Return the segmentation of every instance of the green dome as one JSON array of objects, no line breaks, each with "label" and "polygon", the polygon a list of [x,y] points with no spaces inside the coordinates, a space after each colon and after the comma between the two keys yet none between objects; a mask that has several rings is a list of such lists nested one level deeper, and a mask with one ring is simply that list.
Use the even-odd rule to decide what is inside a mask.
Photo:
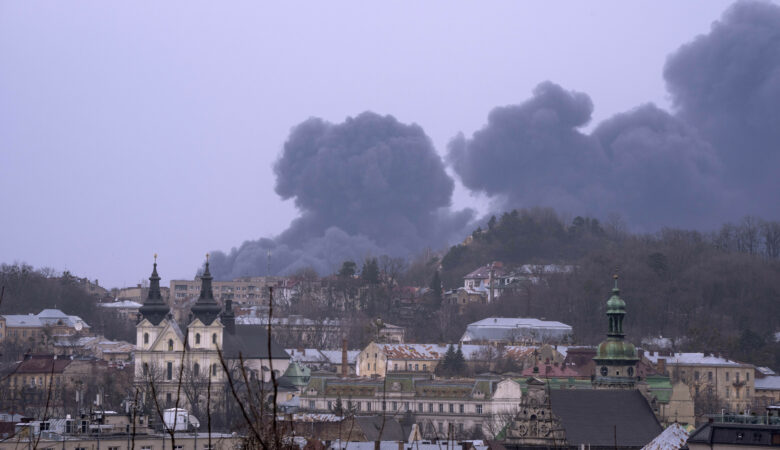
[{"label": "green dome", "polygon": [[607,314],[613,313],[619,313],[625,314],[625,310],[626,304],[619,296],[619,291],[616,287],[613,291],[613,295],[608,299],[607,304]]},{"label": "green dome", "polygon": [[599,361],[613,360],[626,361],[637,361],[638,359],[636,348],[633,344],[622,339],[613,338],[609,338],[600,344],[599,345],[594,360]]}]

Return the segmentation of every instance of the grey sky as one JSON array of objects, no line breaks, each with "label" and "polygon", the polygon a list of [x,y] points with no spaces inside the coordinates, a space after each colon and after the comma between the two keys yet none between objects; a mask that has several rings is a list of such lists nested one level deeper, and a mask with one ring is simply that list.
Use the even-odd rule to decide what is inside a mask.
[{"label": "grey sky", "polygon": [[[292,127],[313,116],[337,123],[368,110],[422,126],[442,156],[450,139],[460,131],[469,135],[484,124],[487,113],[496,106],[523,102],[539,82],[547,80],[589,94],[595,106],[591,125],[650,100],[665,109],[670,106],[662,72],[667,56],[695,36],[706,32],[730,2],[463,2],[321,2],[260,5],[255,2],[156,2],[111,3],[97,2],[0,2],[0,186],[2,210],[0,262],[22,261],[86,275],[110,286],[132,284],[148,276],[153,252],[159,253],[162,279],[190,277],[206,251],[235,247],[244,240],[280,234],[298,214],[291,201],[282,202],[274,191],[273,165]],[[456,182],[455,207],[485,209],[486,198],[471,196]]]}]

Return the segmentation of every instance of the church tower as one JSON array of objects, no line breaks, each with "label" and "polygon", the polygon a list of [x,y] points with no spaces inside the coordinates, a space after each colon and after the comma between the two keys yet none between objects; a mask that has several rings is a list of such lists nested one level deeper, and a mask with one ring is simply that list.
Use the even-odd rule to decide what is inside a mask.
[{"label": "church tower", "polygon": [[162,298],[160,287],[160,278],[157,271],[157,255],[155,254],[152,274],[149,279],[150,283],[147,297],[143,304],[139,309],[138,317],[136,346],[138,350],[148,350],[158,337],[161,331],[166,328],[167,322],[173,319],[169,319],[169,308]]},{"label": "church tower", "polygon": [[626,312],[626,304],[619,296],[620,292],[618,285],[618,275],[614,276],[615,283],[611,296],[607,302],[608,332],[607,339],[598,346],[597,355],[593,358],[596,364],[596,374],[593,384],[596,389],[634,389],[637,381],[636,370],[636,365],[639,360],[635,346],[631,343],[626,341],[623,326],[623,322]]},{"label": "church tower", "polygon": [[214,298],[212,284],[213,277],[211,276],[209,268],[208,254],[207,253],[204,272],[201,277],[201,289],[199,297],[191,309],[191,315],[190,322],[187,328],[188,338],[189,345],[194,349],[209,351],[215,351],[223,348],[223,325],[219,318],[220,313],[222,309],[218,304]]}]

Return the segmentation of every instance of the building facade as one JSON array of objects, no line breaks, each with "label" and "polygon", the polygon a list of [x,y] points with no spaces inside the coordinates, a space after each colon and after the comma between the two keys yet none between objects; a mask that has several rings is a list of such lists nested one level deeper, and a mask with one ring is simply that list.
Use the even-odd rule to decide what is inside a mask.
[{"label": "building facade", "polygon": [[523,396],[520,385],[510,378],[490,377],[471,379],[438,379],[428,374],[391,374],[384,378],[363,378],[313,377],[301,396],[301,409],[310,412],[332,412],[337,402],[357,415],[385,415],[398,418],[408,415],[412,416],[424,436],[430,438],[485,436],[493,437],[498,433],[505,416],[514,414]]},{"label": "building facade", "polygon": [[[183,331],[172,316],[160,293],[156,261],[150,280],[150,286],[146,300],[139,310],[139,321],[136,327],[135,382],[143,391],[145,396],[152,393],[167,406],[174,404],[185,405],[193,401],[205,402],[205,387],[210,384],[216,387],[215,392],[224,393],[228,374],[244,376],[258,383],[269,380],[274,373],[278,378],[286,371],[290,360],[289,355],[273,341],[269,343],[266,326],[236,325],[231,300],[227,300],[224,310],[216,303],[211,286],[212,281],[207,260],[201,282],[201,290],[197,302],[192,306],[187,327]],[[183,390],[188,392],[187,398],[181,398]]]}]

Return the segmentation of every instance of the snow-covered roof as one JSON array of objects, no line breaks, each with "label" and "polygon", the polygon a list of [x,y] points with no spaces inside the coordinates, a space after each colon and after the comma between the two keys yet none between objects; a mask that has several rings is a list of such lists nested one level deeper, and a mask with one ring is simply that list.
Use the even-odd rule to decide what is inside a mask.
[{"label": "snow-covered roof", "polygon": [[[439,360],[443,358],[450,345],[428,344],[377,344],[390,359],[432,360]],[[481,351],[485,349],[485,345],[466,344],[462,344],[461,349],[465,359],[479,359]],[[513,358],[523,356],[533,351],[534,347],[518,346],[505,346],[504,350],[508,356]]]},{"label": "snow-covered roof", "polygon": [[122,301],[116,301],[108,303],[101,303],[97,305],[104,308],[125,308],[130,309],[141,308],[142,304],[134,301],[128,300],[124,300]]},{"label": "snow-covered roof", "polygon": [[756,378],[754,382],[755,386],[755,390],[780,390],[780,376],[769,376],[762,378]]},{"label": "snow-covered roof", "polygon": [[[322,350],[311,348],[306,349],[286,349],[292,360],[303,364],[310,363],[323,364],[321,363],[340,364],[342,360],[342,350]],[[347,350],[347,358],[348,364],[355,364],[355,363],[360,352],[360,350]]]},{"label": "snow-covered roof", "polygon": [[762,366],[763,367],[757,367],[756,370],[762,374],[766,376],[770,376],[777,375],[771,368]]},{"label": "snow-covered roof", "polygon": [[665,356],[660,354],[665,352],[651,352],[644,352],[645,357],[654,363],[657,363],[659,359],[665,359],[667,364],[715,366],[749,367],[753,367],[752,365],[731,360],[727,358],[711,354],[697,353],[685,353],[681,352],[675,353],[669,353]]},{"label": "snow-covered roof", "polygon": [[4,315],[6,322],[6,326],[11,327],[34,327],[53,326],[61,324],[70,327],[76,327],[77,324],[80,324],[82,328],[89,328],[89,325],[78,316],[67,315],[58,309],[45,309],[38,314],[16,315]]},{"label": "snow-covered roof", "polygon": [[506,340],[515,341],[525,339],[530,339],[539,341],[550,340],[560,340],[573,333],[572,326],[556,321],[549,321],[532,318],[510,318],[491,317],[469,324],[460,342],[485,341],[501,341]]},{"label": "snow-covered roof", "polygon": [[677,450],[685,446],[689,435],[685,428],[678,423],[673,423],[649,443],[642,448],[642,450]]}]

